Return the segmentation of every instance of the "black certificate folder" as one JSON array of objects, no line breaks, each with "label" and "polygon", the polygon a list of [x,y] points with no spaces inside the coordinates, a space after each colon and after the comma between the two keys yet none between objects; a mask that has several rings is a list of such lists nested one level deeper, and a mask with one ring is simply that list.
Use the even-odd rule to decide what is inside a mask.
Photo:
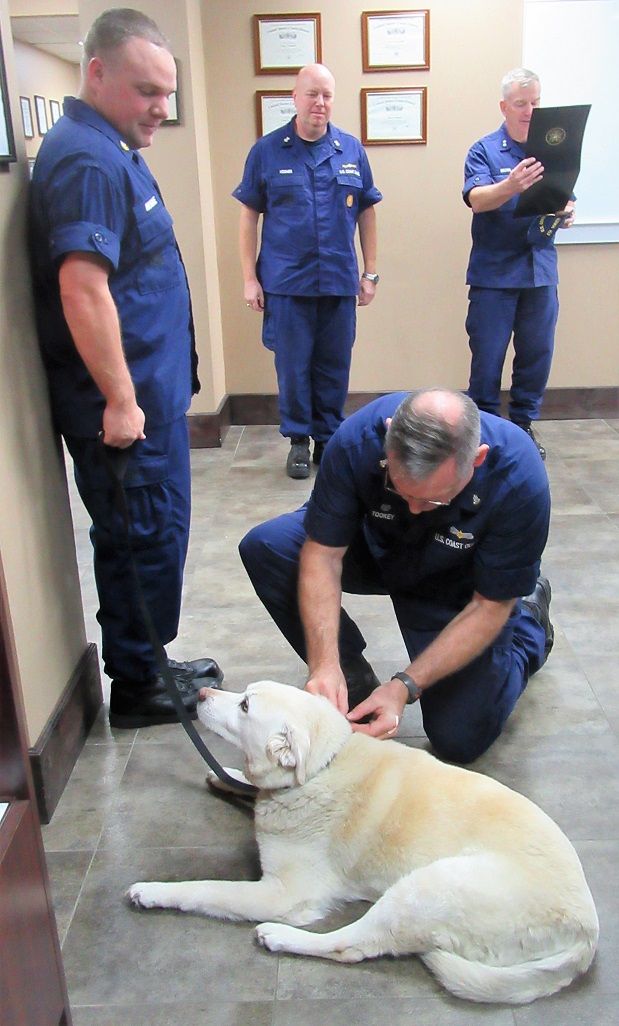
[{"label": "black certificate folder", "polygon": [[552,213],[563,210],[571,196],[580,170],[582,144],[585,128],[591,105],[577,105],[533,109],[526,147],[526,155],[534,157],[544,165],[543,179],[520,195],[513,216],[531,216]]}]

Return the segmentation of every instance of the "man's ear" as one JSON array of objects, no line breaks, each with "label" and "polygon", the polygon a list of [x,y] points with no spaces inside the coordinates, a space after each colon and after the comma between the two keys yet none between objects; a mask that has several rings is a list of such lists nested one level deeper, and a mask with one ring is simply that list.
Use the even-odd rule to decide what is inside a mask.
[{"label": "man's ear", "polygon": [[286,726],[283,731],[277,733],[269,739],[266,750],[269,760],[275,762],[283,768],[295,770],[295,777],[298,784],[302,785],[305,781],[306,760],[309,752],[310,740],[307,732],[294,729]]},{"label": "man's ear", "polygon": [[473,464],[474,467],[478,467],[482,465],[486,458],[489,451],[489,445],[484,443],[480,445],[478,451],[478,455],[474,461]]}]

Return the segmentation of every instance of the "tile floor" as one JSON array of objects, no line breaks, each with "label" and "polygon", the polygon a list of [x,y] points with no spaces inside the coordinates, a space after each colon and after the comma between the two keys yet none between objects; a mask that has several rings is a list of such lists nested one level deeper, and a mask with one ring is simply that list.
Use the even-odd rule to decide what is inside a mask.
[{"label": "tile floor", "polygon": [[[552,528],[543,566],[552,583],[556,643],[549,663],[529,685],[504,734],[475,767],[528,794],[559,822],[579,851],[600,913],[600,950],[590,974],[563,993],[523,1008],[471,1005],[445,995],[416,958],[373,960],[353,966],[271,954],[255,945],[251,924],[230,924],[169,912],[139,913],[125,905],[122,894],[133,880],[214,877],[255,878],[258,870],[250,810],[214,797],[204,788],[204,765],[179,726],[112,732],[101,713],[44,836],[75,1026],[331,1026],[336,1022],[344,1026],[465,1026],[557,1026],[566,1022],[587,1026],[613,1021],[619,999],[619,693],[619,420],[544,422],[538,434],[548,450],[547,465],[553,496]],[[228,687],[241,691],[250,680],[268,676],[302,685],[305,667],[284,643],[257,600],[238,560],[236,545],[250,525],[304,501],[312,482],[291,482],[282,471],[287,448],[274,427],[232,427],[222,449],[193,452],[194,513],[181,632],[169,653],[179,658],[212,654],[224,665]],[[384,678],[406,661],[388,599],[354,599],[347,603],[367,635],[371,660]],[[75,505],[75,524],[89,639],[99,643],[85,513]],[[403,743],[425,745],[417,707],[407,710]],[[216,738],[211,746],[221,761],[239,765],[236,753]],[[356,915],[358,907],[330,920],[334,923]]]}]

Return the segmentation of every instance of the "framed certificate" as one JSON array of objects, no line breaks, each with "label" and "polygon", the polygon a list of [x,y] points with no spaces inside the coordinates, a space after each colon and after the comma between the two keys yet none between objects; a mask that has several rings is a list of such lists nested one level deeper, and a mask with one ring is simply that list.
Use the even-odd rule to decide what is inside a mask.
[{"label": "framed certificate", "polygon": [[284,92],[276,90],[256,91],[256,110],[257,132],[259,137],[287,124],[296,113],[296,109],[290,92]]},{"label": "framed certificate", "polygon": [[38,131],[40,136],[44,136],[48,130],[48,126],[46,104],[45,98],[41,96],[35,95],[34,99],[36,115]]},{"label": "framed certificate", "polygon": [[51,121],[51,125],[53,125],[60,119],[61,115],[61,107],[59,101],[50,99],[49,103],[50,107]]},{"label": "framed certificate", "polygon": [[255,75],[268,74],[295,73],[308,64],[321,62],[322,57],[321,34],[321,15],[317,13],[308,14],[260,15],[253,16]]},{"label": "framed certificate", "polygon": [[30,139],[34,138],[34,130],[32,118],[32,111],[29,97],[20,96],[20,102],[22,121],[24,136],[26,139]]},{"label": "framed certificate", "polygon": [[362,141],[364,145],[426,144],[427,104],[427,86],[395,89],[387,88],[361,89],[361,107]]},{"label": "framed certificate", "polygon": [[6,76],[1,36],[0,39],[0,162],[3,166],[16,160],[16,153]]},{"label": "framed certificate", "polygon": [[430,41],[429,10],[406,11],[363,12],[361,16],[362,20],[362,38],[363,68],[365,72],[389,70],[427,70],[430,66],[430,57],[429,53]]}]

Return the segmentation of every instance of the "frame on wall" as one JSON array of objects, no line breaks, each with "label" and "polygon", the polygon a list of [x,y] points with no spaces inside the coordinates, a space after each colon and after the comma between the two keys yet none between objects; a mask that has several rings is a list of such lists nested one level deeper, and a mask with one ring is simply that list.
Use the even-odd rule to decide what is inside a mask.
[{"label": "frame on wall", "polygon": [[177,87],[175,91],[168,96],[168,105],[169,113],[167,118],[161,122],[161,126],[172,125],[180,125],[179,93],[180,87],[180,66],[179,62],[175,57],[176,71]]},{"label": "frame on wall", "polygon": [[20,96],[20,104],[23,130],[24,138],[29,139],[34,138],[34,128],[32,118],[32,111],[30,98],[25,96]]},{"label": "frame on wall", "polygon": [[427,140],[427,86],[416,87],[361,89],[361,107],[362,141],[363,145],[382,145],[425,144]]},{"label": "frame on wall", "polygon": [[296,113],[291,91],[279,90],[262,90],[255,93],[257,134],[258,138],[287,124]]},{"label": "frame on wall", "polygon": [[1,35],[0,38],[0,164],[5,165],[16,160],[16,151],[7,85]]},{"label": "frame on wall", "polygon": [[51,116],[50,121],[50,125],[53,126],[60,118],[62,114],[62,111],[60,102],[56,100],[50,99],[49,103]]},{"label": "frame on wall", "polygon": [[255,75],[297,73],[304,65],[322,62],[321,13],[300,13],[298,14],[253,15]]},{"label": "frame on wall", "polygon": [[428,70],[430,66],[430,11],[422,10],[363,12],[361,16],[362,25],[363,72],[391,70]]},{"label": "frame on wall", "polygon": [[48,130],[48,126],[46,104],[45,98],[35,94],[34,99],[38,131],[40,136],[44,136]]}]

